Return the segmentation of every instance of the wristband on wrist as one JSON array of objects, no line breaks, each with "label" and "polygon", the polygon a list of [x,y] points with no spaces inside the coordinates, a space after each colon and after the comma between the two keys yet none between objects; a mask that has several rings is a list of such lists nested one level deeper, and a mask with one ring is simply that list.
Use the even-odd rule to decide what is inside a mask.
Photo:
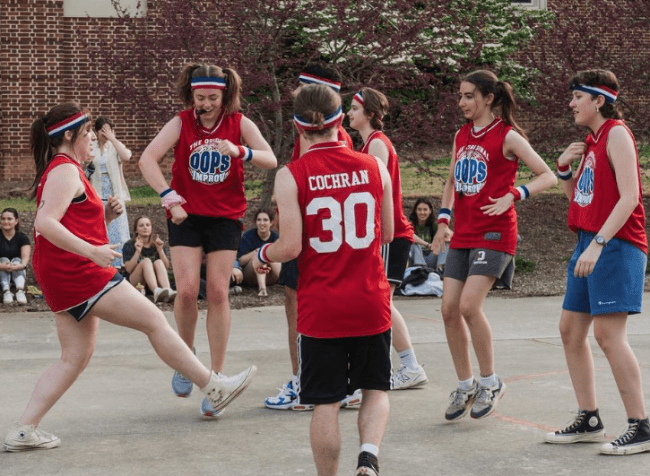
[{"label": "wristband on wrist", "polygon": [[514,197],[515,201],[523,200],[529,197],[530,196],[530,192],[528,190],[526,186],[523,185],[516,188],[512,187],[510,189],[510,193],[512,193]]},{"label": "wristband on wrist", "polygon": [[168,210],[174,206],[179,205],[183,205],[187,201],[175,191],[172,188],[167,191],[163,192],[165,196],[161,196],[161,205]]},{"label": "wristband on wrist", "polygon": [[562,180],[570,180],[572,177],[572,172],[571,167],[570,165],[560,166],[558,161],[557,165],[558,177]]},{"label": "wristband on wrist", "polygon": [[241,146],[237,146],[239,151],[239,158],[243,160],[244,161],[249,162],[253,157],[252,151],[249,147]]},{"label": "wristband on wrist", "polygon": [[173,189],[172,188],[168,188],[159,194],[161,198],[173,191]]},{"label": "wristband on wrist", "polygon": [[266,253],[267,249],[271,246],[271,243],[267,243],[260,247],[258,251],[258,260],[263,264],[268,264],[272,262],[267,256]]},{"label": "wristband on wrist", "polygon": [[451,210],[447,208],[442,208],[439,210],[438,219],[438,224],[443,223],[449,225],[451,217]]}]

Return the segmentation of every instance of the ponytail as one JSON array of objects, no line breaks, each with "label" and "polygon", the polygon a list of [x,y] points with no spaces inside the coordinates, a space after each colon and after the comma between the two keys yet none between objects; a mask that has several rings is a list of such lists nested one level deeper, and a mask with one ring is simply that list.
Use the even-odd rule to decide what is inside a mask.
[{"label": "ponytail", "polygon": [[234,69],[230,68],[226,68],[222,70],[226,78],[226,88],[224,92],[223,103],[222,107],[224,108],[227,114],[231,114],[240,110],[241,108],[241,100],[242,82],[240,77]]}]

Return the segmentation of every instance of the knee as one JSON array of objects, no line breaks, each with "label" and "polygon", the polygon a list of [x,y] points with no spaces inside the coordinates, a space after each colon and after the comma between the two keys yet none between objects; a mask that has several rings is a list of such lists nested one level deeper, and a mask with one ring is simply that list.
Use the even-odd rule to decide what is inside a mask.
[{"label": "knee", "polygon": [[477,315],[481,314],[481,310],[473,303],[468,301],[461,301],[459,308],[459,312],[465,319],[469,323],[474,320]]},{"label": "knee", "polygon": [[586,340],[586,336],[572,325],[570,320],[561,320],[559,327],[560,334],[563,345],[566,348],[572,348],[574,349],[581,346]]},{"label": "knee", "polygon": [[93,354],[94,350],[94,345],[92,348],[84,349],[76,349],[71,352],[66,352],[62,353],[61,359],[74,373],[78,375],[82,373],[89,363]]},{"label": "knee", "polygon": [[228,293],[228,289],[229,289],[227,285],[208,285],[206,291],[206,297],[209,303],[218,305],[229,301]]},{"label": "knee", "polygon": [[616,339],[612,336],[605,330],[595,325],[594,330],[594,337],[599,346],[606,355],[615,347],[616,343]]},{"label": "knee", "polygon": [[447,303],[443,302],[441,307],[441,311],[443,319],[443,322],[447,325],[453,324],[459,322],[461,317],[461,313],[459,307],[454,303]]}]

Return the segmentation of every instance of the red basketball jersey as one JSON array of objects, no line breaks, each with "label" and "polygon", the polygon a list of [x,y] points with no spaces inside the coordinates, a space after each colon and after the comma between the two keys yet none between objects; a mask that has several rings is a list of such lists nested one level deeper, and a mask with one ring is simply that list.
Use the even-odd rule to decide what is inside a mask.
[{"label": "red basketball jersey", "polygon": [[303,219],[302,250],[299,256],[298,309],[297,329],[301,334],[318,338],[330,338],[375,335],[386,331],[391,327],[390,290],[380,252],[381,236],[381,210],[383,187],[379,168],[374,158],[351,150],[341,141],[314,145],[297,161],[287,165],[298,186],[298,200]]},{"label": "red basketball jersey", "polygon": [[383,132],[377,130],[371,133],[366,143],[361,150],[362,153],[368,153],[370,143],[374,140],[379,140],[383,142],[389,151],[389,156],[387,166],[392,182],[392,188],[394,211],[394,239],[399,238],[405,239],[413,243],[414,228],[411,222],[404,216],[403,208],[400,171],[398,157],[396,152],[391,142]]},{"label": "red basketball jersey", "polygon": [[[353,143],[351,138],[347,132],[340,123],[337,129],[338,141],[345,142],[348,147],[353,150]],[[300,158],[300,136],[298,136],[296,140],[291,158],[290,163]]]},{"label": "red basketball jersey", "polygon": [[214,127],[209,130],[201,125],[195,109],[187,109],[178,114],[182,124],[179,139],[174,149],[175,160],[172,167],[172,176],[171,187],[188,201],[182,206],[188,214],[213,217],[222,217],[236,220],[244,217],[246,207],[243,163],[241,159],[219,154],[217,144],[223,140],[228,140],[237,145],[241,145],[241,133],[240,126],[242,117],[240,113],[226,114],[220,117]]},{"label": "red basketball jersey", "polygon": [[[619,125],[625,127],[633,141],[636,150],[636,143],[633,135],[622,120],[609,119],[601,126],[596,135],[589,134],[586,141],[587,145],[583,160],[575,176],[575,185],[569,209],[568,222],[569,227],[575,232],[582,230],[595,233],[599,231],[609,216],[620,197],[614,172],[607,154],[608,135],[612,128]],[[631,243],[646,253],[648,252],[647,239],[645,229],[645,215],[642,199],[641,177],[639,173],[639,202],[628,219],[615,236]],[[639,159],[637,151],[636,156],[636,167],[639,168]]]},{"label": "red basketball jersey", "polygon": [[515,182],[518,165],[518,158],[508,159],[503,154],[503,146],[506,135],[512,128],[504,123],[500,118],[496,118],[491,124],[475,132],[472,121],[462,127],[456,136],[455,145],[456,152],[454,174],[455,196],[454,212],[455,216],[454,233],[451,242],[451,248],[484,248],[515,255],[517,241],[517,222],[514,204],[509,210],[499,216],[489,216],[484,214],[480,207],[490,204],[489,197],[498,198],[508,193]]},{"label": "red basketball jersey", "polygon": [[[34,247],[33,266],[35,278],[42,290],[45,300],[53,312],[57,312],[69,309],[86,301],[101,291],[117,271],[113,267],[103,268],[95,264],[89,259],[62,249],[56,246],[34,230]],[[78,163],[65,154],[57,154],[50,162],[40,180],[36,195],[37,217],[44,185],[51,171],[56,167],[63,164],[74,164],[78,169],[80,178],[84,185],[86,198],[81,201],[71,203],[59,222],[77,237],[95,246],[107,244],[108,240],[103,203],[86,177]]]}]

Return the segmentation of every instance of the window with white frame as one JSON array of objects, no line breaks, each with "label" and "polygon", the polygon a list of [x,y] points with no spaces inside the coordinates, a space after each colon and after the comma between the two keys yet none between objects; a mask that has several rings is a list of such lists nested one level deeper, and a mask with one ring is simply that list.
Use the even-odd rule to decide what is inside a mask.
[{"label": "window with white frame", "polygon": [[[64,17],[89,17],[97,18],[108,17],[117,17],[117,11],[110,0],[63,0]],[[132,15],[142,16],[146,14],[147,8],[147,0],[119,0],[120,7],[124,8]],[[141,6],[137,9],[138,4]]]},{"label": "window with white frame", "polygon": [[515,6],[521,8],[544,10],[548,9],[547,8],[547,0],[512,0],[511,3]]}]

